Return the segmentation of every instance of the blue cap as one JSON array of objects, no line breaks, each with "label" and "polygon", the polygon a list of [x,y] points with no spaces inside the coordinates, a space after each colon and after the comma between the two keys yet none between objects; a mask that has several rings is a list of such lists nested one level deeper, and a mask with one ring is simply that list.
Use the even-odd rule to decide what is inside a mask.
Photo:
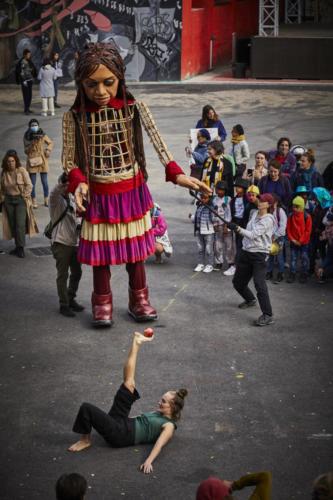
[{"label": "blue cap", "polygon": [[301,185],[299,187],[298,185],[295,192],[298,193],[307,193],[311,192],[305,187],[307,186]]}]

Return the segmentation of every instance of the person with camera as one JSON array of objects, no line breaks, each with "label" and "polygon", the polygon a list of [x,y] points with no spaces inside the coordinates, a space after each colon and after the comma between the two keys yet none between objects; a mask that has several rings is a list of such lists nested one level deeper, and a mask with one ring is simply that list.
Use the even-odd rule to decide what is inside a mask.
[{"label": "person with camera", "polygon": [[[49,209],[52,227],[51,245],[52,253],[56,261],[57,275],[57,289],[60,306],[59,312],[64,316],[69,317],[74,317],[76,312],[80,312],[85,308],[77,303],[75,299],[82,273],[81,264],[77,259],[77,253],[81,223],[81,219],[77,214],[74,193],[78,184],[75,178],[75,172],[71,171],[69,174],[63,173],[59,178],[58,183],[52,191],[50,197]],[[68,282],[69,269],[70,270],[69,283]]]},{"label": "person with camera", "polygon": [[257,302],[253,293],[249,288],[248,284],[253,276],[254,283],[257,293],[258,301],[263,314],[253,323],[257,326],[266,326],[273,323],[273,314],[266,282],[266,268],[272,243],[272,239],[275,223],[273,215],[275,201],[272,195],[267,192],[259,196],[258,211],[254,211],[245,229],[232,222],[228,223],[227,227],[243,237],[241,250],[236,265],[236,271],[233,280],[233,285],[237,292],[243,297],[244,301],[239,306],[240,310],[255,306]]}]

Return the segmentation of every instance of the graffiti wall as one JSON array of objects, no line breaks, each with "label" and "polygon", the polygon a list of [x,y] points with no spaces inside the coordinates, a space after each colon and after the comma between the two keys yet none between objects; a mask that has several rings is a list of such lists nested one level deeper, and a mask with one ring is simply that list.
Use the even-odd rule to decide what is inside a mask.
[{"label": "graffiti wall", "polygon": [[33,61],[37,67],[41,66],[43,58],[55,51],[59,52],[65,79],[73,79],[76,52],[88,41],[106,42],[111,39],[115,41],[126,64],[126,80],[143,81],[167,81],[180,79],[182,12],[182,0],[176,0],[39,0],[0,0],[0,57],[3,51],[3,60],[11,60],[11,64],[2,69],[2,77],[8,81],[12,78],[16,61],[21,57],[24,49],[29,48],[32,53]]}]

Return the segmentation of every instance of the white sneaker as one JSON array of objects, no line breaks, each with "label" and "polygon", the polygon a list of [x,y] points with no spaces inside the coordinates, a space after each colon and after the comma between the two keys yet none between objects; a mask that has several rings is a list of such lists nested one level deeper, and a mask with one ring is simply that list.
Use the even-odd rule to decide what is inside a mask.
[{"label": "white sneaker", "polygon": [[211,265],[206,265],[203,270],[204,273],[209,273],[213,271],[213,266]]},{"label": "white sneaker", "polygon": [[204,270],[205,266],[203,264],[199,264],[195,267],[194,272],[200,272]]},{"label": "white sneaker", "polygon": [[224,272],[223,274],[226,276],[233,276],[235,273],[236,269],[234,265],[231,265],[233,266],[229,266],[231,267],[225,271]]},{"label": "white sneaker", "polygon": [[51,112],[51,116],[55,116],[55,113],[53,112]]},{"label": "white sneaker", "polygon": [[42,116],[46,117],[47,116],[47,112],[42,112],[41,115]]}]

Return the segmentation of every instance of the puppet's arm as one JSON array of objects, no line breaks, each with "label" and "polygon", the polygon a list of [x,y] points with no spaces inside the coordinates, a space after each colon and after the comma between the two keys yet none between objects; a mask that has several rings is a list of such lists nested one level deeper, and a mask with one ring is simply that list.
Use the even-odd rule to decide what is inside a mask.
[{"label": "puppet's arm", "polygon": [[210,195],[211,191],[210,188],[202,182],[192,177],[186,175],[181,168],[174,160],[158,130],[155,122],[146,104],[142,102],[136,102],[136,104],[142,123],[151,142],[161,162],[164,166],[166,170],[166,180],[190,189],[206,192]]}]

